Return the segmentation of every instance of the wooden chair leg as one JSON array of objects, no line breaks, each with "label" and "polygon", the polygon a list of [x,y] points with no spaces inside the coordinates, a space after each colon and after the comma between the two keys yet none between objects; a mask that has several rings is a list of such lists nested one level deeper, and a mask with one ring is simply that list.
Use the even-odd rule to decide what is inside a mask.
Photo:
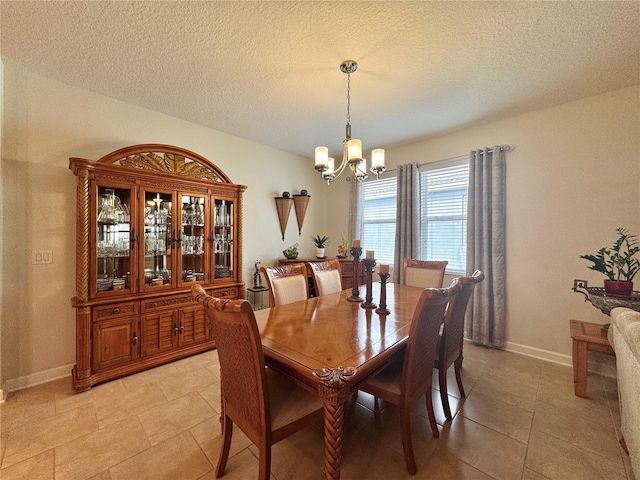
[{"label": "wooden chair leg", "polygon": [[439,385],[441,401],[445,415],[446,419],[451,422],[452,416],[448,398],[447,385],[447,381],[446,368],[441,364],[438,370],[439,376]]},{"label": "wooden chair leg", "polygon": [[259,450],[259,471],[258,480],[270,480],[271,449],[272,446],[264,444]]},{"label": "wooden chair leg", "polygon": [[222,427],[223,443],[222,448],[219,455],[218,464],[216,470],[216,478],[221,477],[224,473],[229,454],[233,430],[233,422],[225,415],[222,419]]},{"label": "wooden chair leg", "polygon": [[465,398],[465,393],[461,377],[461,370],[463,357],[459,356],[455,361],[454,363],[454,367],[456,379],[459,391],[462,398]]},{"label": "wooden chair leg", "polygon": [[403,448],[406,466],[409,474],[413,475],[417,472],[411,437],[411,426],[410,422],[411,410],[410,408],[401,408],[401,431]]},{"label": "wooden chair leg", "polygon": [[430,388],[425,394],[425,398],[428,416],[430,424],[432,430],[432,434],[435,438],[439,438],[439,432],[435,418],[432,400],[432,391]]}]

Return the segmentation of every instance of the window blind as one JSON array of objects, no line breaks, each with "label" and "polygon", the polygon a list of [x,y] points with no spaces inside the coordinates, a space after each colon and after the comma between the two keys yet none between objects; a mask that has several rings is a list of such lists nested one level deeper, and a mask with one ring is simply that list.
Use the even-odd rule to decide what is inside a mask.
[{"label": "window blind", "polygon": [[397,181],[395,176],[391,177],[365,181],[362,186],[363,190],[362,241],[363,250],[374,250],[377,264],[393,264],[395,235]]},{"label": "window blind", "polygon": [[420,258],[426,260],[448,260],[447,271],[451,273],[464,273],[466,268],[466,215],[467,211],[469,174],[468,163],[461,164],[432,170],[425,170],[420,173],[421,185],[421,235]]}]

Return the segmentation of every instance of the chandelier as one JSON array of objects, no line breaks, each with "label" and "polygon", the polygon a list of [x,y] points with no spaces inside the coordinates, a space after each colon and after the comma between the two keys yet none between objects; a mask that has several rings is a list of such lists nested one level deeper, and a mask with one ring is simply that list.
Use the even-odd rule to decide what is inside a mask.
[{"label": "chandelier", "polygon": [[[323,179],[327,181],[327,185],[340,176],[348,165],[358,182],[362,182],[368,175],[366,169],[366,161],[362,155],[362,143],[360,139],[351,139],[350,108],[350,75],[357,70],[358,64],[352,60],[348,60],[341,63],[340,68],[342,72],[347,74],[347,110],[346,133],[343,143],[343,157],[339,167],[335,167],[334,159],[328,156],[328,148],[324,146],[315,147],[315,168],[321,175]],[[380,173],[385,172],[384,159],[384,149],[372,149],[371,166],[370,171],[378,177]]]}]

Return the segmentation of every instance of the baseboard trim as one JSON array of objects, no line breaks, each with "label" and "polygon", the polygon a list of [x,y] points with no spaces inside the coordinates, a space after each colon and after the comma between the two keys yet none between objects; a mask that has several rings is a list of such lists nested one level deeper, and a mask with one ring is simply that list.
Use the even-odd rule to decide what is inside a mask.
[{"label": "baseboard trim", "polygon": [[[525,355],[547,361],[567,366],[573,367],[573,363],[572,356],[549,351],[525,345],[510,342],[506,342],[505,346],[505,350],[511,352]],[[588,361],[587,366],[588,371],[594,373],[613,378],[617,378],[615,358],[607,355],[596,355],[591,355]]]},{"label": "baseboard trim", "polygon": [[9,393],[10,392],[50,382],[62,378],[71,376],[71,371],[73,367],[73,364],[58,367],[41,372],[7,380],[3,386],[3,392]]},{"label": "baseboard trim", "polygon": [[554,352],[512,342],[506,342],[504,350],[508,351],[555,363],[567,366],[572,366],[572,357],[569,355],[561,354]]}]

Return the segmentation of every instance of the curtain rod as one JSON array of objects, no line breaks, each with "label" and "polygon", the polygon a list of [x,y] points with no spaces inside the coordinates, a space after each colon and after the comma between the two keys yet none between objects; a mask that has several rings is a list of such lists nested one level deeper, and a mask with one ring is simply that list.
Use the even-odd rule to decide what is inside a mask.
[{"label": "curtain rod", "polygon": [[[468,158],[468,154],[438,160],[433,162],[428,162],[418,163],[418,168],[426,165],[436,165],[442,163],[453,161],[460,160]],[[501,151],[509,151],[515,148],[515,146],[506,144],[507,145],[500,145],[499,147]],[[384,176],[386,174],[393,173],[397,171],[397,167],[393,169],[388,169],[380,176]],[[489,152],[493,152],[493,148],[488,148]]]}]

